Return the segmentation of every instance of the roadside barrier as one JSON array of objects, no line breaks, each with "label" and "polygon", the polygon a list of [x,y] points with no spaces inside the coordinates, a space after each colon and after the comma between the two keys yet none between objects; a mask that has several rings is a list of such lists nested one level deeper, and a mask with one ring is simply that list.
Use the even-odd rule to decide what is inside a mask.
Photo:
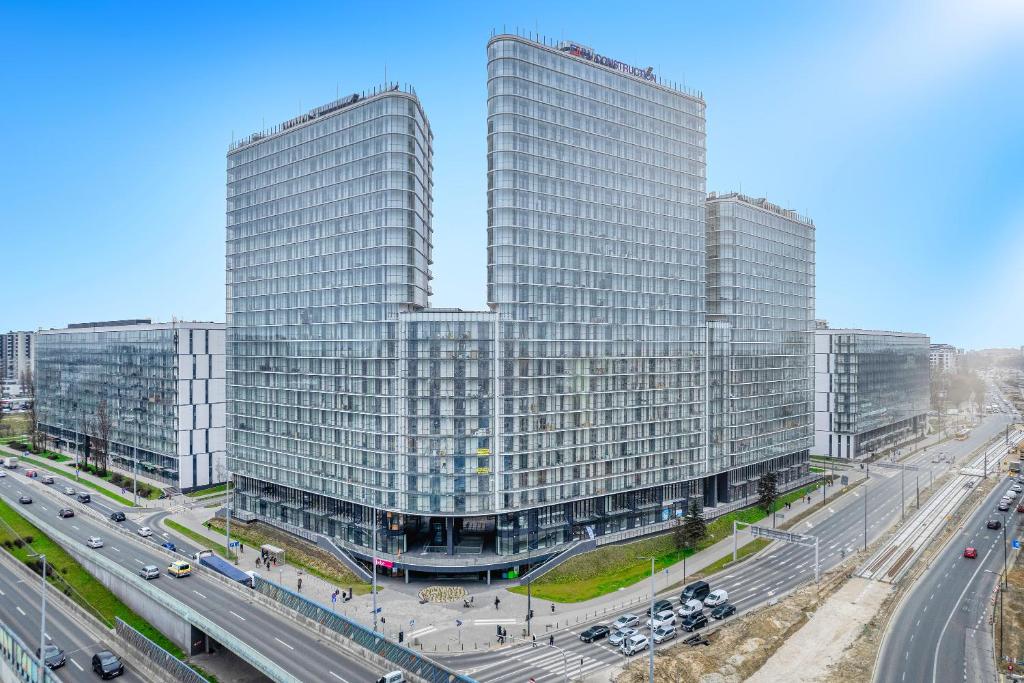
[{"label": "roadside barrier", "polygon": [[174,680],[184,683],[210,683],[207,679],[169,652],[152,641],[140,632],[117,617],[115,617],[115,632],[132,646],[147,657],[155,666],[173,676]]}]

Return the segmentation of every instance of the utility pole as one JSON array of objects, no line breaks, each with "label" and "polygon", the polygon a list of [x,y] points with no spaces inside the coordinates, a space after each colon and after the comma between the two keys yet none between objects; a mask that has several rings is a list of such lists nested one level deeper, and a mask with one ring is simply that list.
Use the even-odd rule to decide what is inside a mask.
[{"label": "utility pole", "polygon": [[372,538],[373,550],[372,554],[373,574],[372,578],[373,610],[373,632],[377,631],[378,618],[377,595],[377,512],[376,507],[373,507],[373,523]]},{"label": "utility pole", "polygon": [[863,527],[864,550],[866,551],[867,547],[867,531],[868,527],[867,523],[868,513],[868,504],[867,499],[868,497],[867,484],[866,480],[863,485],[864,494]]},{"label": "utility pole", "polygon": [[528,526],[527,533],[527,549],[528,553],[527,572],[528,607],[526,616],[528,632],[528,636],[532,636],[532,598],[531,581],[529,578],[529,573],[531,569],[532,553],[532,547],[530,537],[531,532]]},{"label": "utility pole", "polygon": [[[230,524],[232,513],[232,505],[233,499],[230,480],[231,480],[231,473],[228,471],[227,494],[226,519],[225,529],[226,541],[225,549],[228,557],[232,556],[231,548],[230,529]],[[234,558],[236,566],[238,562],[237,553]]]},{"label": "utility pole", "polygon": [[39,672],[38,683],[44,683],[46,674],[48,670],[45,664],[45,647],[46,629],[45,625],[46,613],[46,580],[47,566],[45,554],[32,554],[37,557],[42,561],[41,604],[40,637],[39,656]]},{"label": "utility pole", "polygon": [[648,644],[649,656],[649,683],[654,683],[655,652],[653,639],[654,635],[654,630],[655,613],[654,609],[655,599],[655,556],[648,557],[640,557],[636,559],[648,560],[649,559],[651,563],[651,583],[649,616],[650,630],[650,639]]},{"label": "utility pole", "polygon": [[905,467],[901,466],[900,470],[901,474],[901,521],[905,520]]}]

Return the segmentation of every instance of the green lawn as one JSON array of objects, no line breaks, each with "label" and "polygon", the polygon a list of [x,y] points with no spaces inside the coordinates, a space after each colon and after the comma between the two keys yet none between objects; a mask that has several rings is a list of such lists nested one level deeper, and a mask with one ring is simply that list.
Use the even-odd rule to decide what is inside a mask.
[{"label": "green lawn", "polygon": [[227,489],[227,484],[225,483],[211,487],[186,493],[185,495],[191,497],[201,497],[224,493]]},{"label": "green lawn", "polygon": [[[639,556],[656,557],[655,566],[658,571],[675,564],[699,551],[704,549],[731,535],[734,521],[754,524],[767,516],[762,508],[752,507],[735,511],[707,523],[707,536],[695,548],[684,551],[676,548],[672,534],[668,533],[624,544],[606,546],[573,558],[532,582],[532,594],[540,599],[566,603],[585,601],[637,583],[650,575],[650,561],[636,560]],[[817,483],[780,496],[775,509],[781,509],[787,503],[793,502],[819,488]],[[521,594],[526,594],[526,586],[518,586],[508,590]],[[759,548],[746,551],[751,554]]]},{"label": "green lawn", "polygon": [[205,536],[190,529],[172,520],[165,519],[165,524],[176,532],[195,542],[202,548],[207,548],[211,549],[225,559],[230,559],[224,547],[214,542]]},{"label": "green lawn", "polygon": [[[127,507],[133,507],[132,501],[106,489],[101,485],[89,480],[89,475],[82,473],[76,485],[84,486],[96,491]],[[65,469],[31,458],[21,457],[22,462],[32,464],[33,466],[43,468],[63,476],[73,476],[73,472],[69,473]]]},{"label": "green lawn", "polygon": [[[733,564],[733,558],[731,552],[723,557],[708,565],[703,569],[687,577],[688,580],[703,578],[710,576],[720,571]],[[770,540],[758,538],[739,547],[737,551],[737,563],[741,562],[745,559],[755,554],[766,547],[770,544]]]}]

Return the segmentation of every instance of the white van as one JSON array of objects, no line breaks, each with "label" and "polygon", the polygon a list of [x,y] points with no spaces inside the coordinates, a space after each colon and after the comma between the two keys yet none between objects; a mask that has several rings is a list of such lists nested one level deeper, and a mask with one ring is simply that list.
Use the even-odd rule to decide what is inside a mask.
[{"label": "white van", "polygon": [[377,683],[405,683],[406,679],[401,671],[394,671],[389,673],[388,673],[378,679]]}]

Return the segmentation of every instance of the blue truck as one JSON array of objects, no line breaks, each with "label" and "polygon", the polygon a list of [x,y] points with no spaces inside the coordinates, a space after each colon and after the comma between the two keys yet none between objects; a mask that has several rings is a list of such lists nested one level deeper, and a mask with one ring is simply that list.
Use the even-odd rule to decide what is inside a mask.
[{"label": "blue truck", "polygon": [[252,588],[252,580],[250,575],[216,555],[210,554],[200,558],[199,563],[204,566],[215,571],[232,580]]}]

